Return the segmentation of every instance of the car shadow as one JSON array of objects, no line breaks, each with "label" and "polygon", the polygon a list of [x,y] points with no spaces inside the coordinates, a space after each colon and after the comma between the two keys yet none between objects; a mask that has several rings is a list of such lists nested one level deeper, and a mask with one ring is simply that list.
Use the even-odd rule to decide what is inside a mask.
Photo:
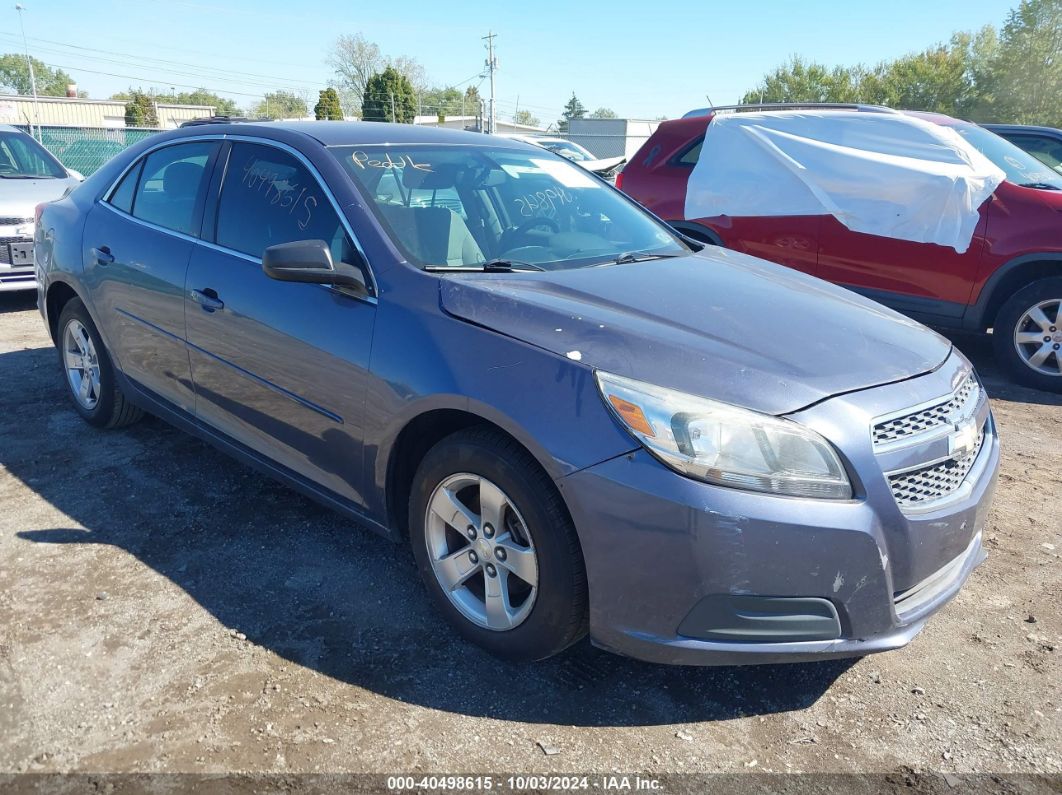
[{"label": "car shadow", "polygon": [[0,292],[0,315],[5,314],[24,311],[36,308],[37,294],[36,290],[21,290],[10,292]]},{"label": "car shadow", "polygon": [[[69,519],[55,527],[19,528],[16,543],[111,547],[122,550],[176,584],[231,632],[308,669],[403,702],[467,715],[536,723],[590,726],[635,726],[710,721],[804,709],[815,703],[852,661],[746,667],[684,668],[647,664],[602,652],[584,641],[553,660],[521,665],[496,659],[461,640],[432,608],[407,550],[368,532],[152,417],[122,431],[101,431],[84,424],[69,405],[49,347],[0,354],[0,465],[56,511]],[[55,577],[83,576],[91,589],[92,570],[56,570]],[[136,598],[135,589],[147,586],[141,576],[126,597],[114,592],[110,598]],[[92,473],[92,489],[85,489],[85,473]]]},{"label": "car shadow", "polygon": [[994,359],[992,340],[989,335],[948,331],[941,331],[974,365],[991,398],[1023,403],[1056,406],[1062,405],[1062,395],[1027,387],[1014,383],[1005,373],[1001,372]]}]

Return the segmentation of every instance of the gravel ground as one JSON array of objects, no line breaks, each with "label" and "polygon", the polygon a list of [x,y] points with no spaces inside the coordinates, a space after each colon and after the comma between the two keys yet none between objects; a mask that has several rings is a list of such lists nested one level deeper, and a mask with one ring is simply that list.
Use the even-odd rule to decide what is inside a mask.
[{"label": "gravel ground", "polygon": [[54,353],[30,296],[0,295],[0,772],[414,772],[577,773],[623,771],[662,776],[689,773],[898,771],[902,777],[929,773],[955,786],[954,773],[1053,773],[1041,782],[1054,789],[1062,772],[1062,533],[1062,399],[1006,385],[994,373],[984,340],[955,338],[984,374],[1005,444],[1001,483],[986,533],[989,558],[960,593],[906,649],[857,661],[748,668],[687,669],[652,666],[606,654],[584,643],[557,659],[529,667],[502,663],[456,640],[430,608],[407,551],[356,527],[154,418],[117,433],[90,429],[67,404]]}]

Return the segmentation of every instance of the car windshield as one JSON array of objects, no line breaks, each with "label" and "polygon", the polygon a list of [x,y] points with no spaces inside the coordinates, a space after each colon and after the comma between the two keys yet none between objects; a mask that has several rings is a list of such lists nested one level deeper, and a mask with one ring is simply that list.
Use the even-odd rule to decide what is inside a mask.
[{"label": "car windshield", "polygon": [[65,178],[67,175],[60,163],[35,140],[29,136],[19,132],[8,132],[0,131],[0,178],[15,179],[50,178]]},{"label": "car windshield", "polygon": [[676,256],[690,251],[676,235],[620,193],[568,161],[544,151],[463,145],[381,145],[332,147],[331,151],[351,176],[386,231],[411,262],[422,267],[497,268],[552,270],[590,266],[643,257]]},{"label": "car windshield", "polygon": [[586,162],[596,159],[589,151],[577,144],[567,141],[538,141],[539,144],[545,148],[570,160],[577,162]]},{"label": "car windshield", "polygon": [[983,128],[973,124],[961,124],[954,127],[957,132],[997,166],[1005,172],[1007,180],[1015,184],[1030,187],[1041,187],[1045,189],[1062,190],[1062,176],[1031,155],[1005,139]]}]

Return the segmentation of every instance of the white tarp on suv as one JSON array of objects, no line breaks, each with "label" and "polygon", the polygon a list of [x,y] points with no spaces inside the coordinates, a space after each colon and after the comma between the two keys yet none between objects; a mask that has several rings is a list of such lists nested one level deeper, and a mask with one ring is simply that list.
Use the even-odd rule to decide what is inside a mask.
[{"label": "white tarp on suv", "polygon": [[1005,178],[1004,173],[952,129],[901,113],[839,111],[790,111],[717,115],[710,123],[699,158],[688,180],[685,218],[815,215],[831,214],[852,231],[951,247],[960,253],[967,251],[978,222],[978,208]]}]

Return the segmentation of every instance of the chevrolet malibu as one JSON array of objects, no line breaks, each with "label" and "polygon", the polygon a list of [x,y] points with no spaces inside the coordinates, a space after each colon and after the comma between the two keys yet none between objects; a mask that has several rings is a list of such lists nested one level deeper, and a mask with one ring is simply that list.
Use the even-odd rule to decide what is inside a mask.
[{"label": "chevrolet malibu", "polygon": [[64,199],[40,207],[35,250],[40,305],[75,410],[92,426],[117,429],[150,411],[397,542],[409,544],[433,602],[462,635],[500,656],[528,660],[556,654],[588,633],[598,646],[641,659],[680,664],[759,663],[860,655],[904,646],[957,590],[984,557],[981,538],[999,463],[998,439],[984,390],[969,362],[938,334],[869,300],[809,276],[738,253],[687,241],[595,176],[543,149],[483,135],[411,126],[330,122],[199,126],[157,135],[117,156]]}]

